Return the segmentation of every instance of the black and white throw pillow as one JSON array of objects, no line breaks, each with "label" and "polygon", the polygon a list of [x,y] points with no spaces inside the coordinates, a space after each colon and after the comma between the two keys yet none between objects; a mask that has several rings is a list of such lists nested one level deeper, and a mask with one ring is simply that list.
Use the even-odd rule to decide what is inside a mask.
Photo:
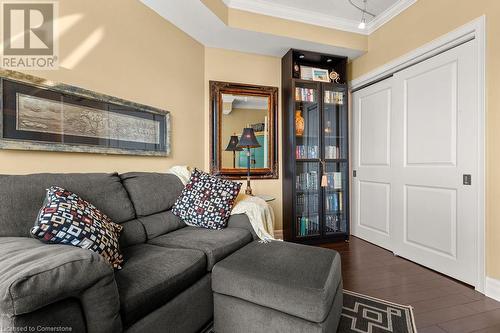
[{"label": "black and white throw pillow", "polygon": [[183,220],[186,224],[211,229],[221,229],[226,227],[232,207],[241,187],[241,183],[239,183],[219,178],[195,169],[193,172],[189,181],[176,201],[173,207],[172,212]]},{"label": "black and white throw pillow", "polygon": [[123,227],[112,222],[111,219],[101,212],[92,204],[73,193],[57,186],[52,186],[47,191],[46,197],[42,208],[41,208],[34,226],[31,230],[31,235],[45,243],[54,244],[66,244],[88,249],[101,255],[116,269],[121,269],[121,265],[123,261],[123,257],[119,249],[119,239],[120,233]]}]

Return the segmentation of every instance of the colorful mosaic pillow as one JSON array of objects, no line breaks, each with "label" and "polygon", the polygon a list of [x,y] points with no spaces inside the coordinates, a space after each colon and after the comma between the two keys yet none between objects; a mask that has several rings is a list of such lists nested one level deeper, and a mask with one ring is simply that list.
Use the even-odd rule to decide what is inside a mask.
[{"label": "colorful mosaic pillow", "polygon": [[71,192],[56,186],[52,186],[47,191],[46,197],[43,206],[40,211],[34,226],[31,231],[32,236],[46,243],[55,244],[65,244],[79,247],[90,250],[99,254],[105,258],[114,268],[121,269],[121,265],[123,261],[123,257],[119,249],[119,238],[122,226],[114,223],[104,214],[98,210],[95,206]]},{"label": "colorful mosaic pillow", "polygon": [[189,225],[193,225],[210,229],[221,229],[226,227],[229,216],[235,200],[241,188],[241,183],[234,182],[229,180],[221,179],[195,169],[192,174],[190,180],[176,201],[171,211]]}]

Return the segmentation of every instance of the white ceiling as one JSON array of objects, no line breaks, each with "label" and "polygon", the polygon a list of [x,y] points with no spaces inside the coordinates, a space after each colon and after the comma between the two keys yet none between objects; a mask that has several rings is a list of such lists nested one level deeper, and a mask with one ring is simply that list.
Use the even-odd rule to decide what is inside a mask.
[{"label": "white ceiling", "polygon": [[[361,55],[362,51],[298,39],[234,28],[228,26],[223,22],[199,0],[142,0],[140,1],[205,46],[280,57],[292,48],[349,57],[353,59]],[[368,34],[376,29],[412,4],[418,0],[368,0],[368,10],[379,14],[375,19],[367,23],[367,30],[357,29],[362,14],[350,5],[347,0],[223,0],[231,7],[258,13],[321,26],[349,31],[364,34]],[[352,0],[359,4],[363,0]]]},{"label": "white ceiling", "polygon": [[280,36],[233,28],[229,27],[223,22],[199,0],[140,0],[146,5],[155,11],[164,18],[182,30],[200,43],[208,47],[219,48],[251,53],[282,57],[290,48],[301,49],[330,54],[334,54],[342,56],[346,56],[352,59],[360,56],[363,52],[359,50],[350,49]]}]

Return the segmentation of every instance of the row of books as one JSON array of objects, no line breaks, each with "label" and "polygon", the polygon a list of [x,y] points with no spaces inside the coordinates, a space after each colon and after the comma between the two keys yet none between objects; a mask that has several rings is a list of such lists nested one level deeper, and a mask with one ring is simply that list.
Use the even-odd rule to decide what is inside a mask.
[{"label": "row of books", "polygon": [[315,102],[315,89],[305,88],[296,87],[295,90],[295,100],[298,101]]},{"label": "row of books", "polygon": [[342,220],[340,215],[328,215],[326,216],[325,227],[325,232],[329,233],[336,232],[341,232],[342,230],[341,222]]},{"label": "row of books", "polygon": [[325,174],[325,175],[327,179],[327,186],[325,187],[332,189],[342,189],[342,173],[340,172],[329,172]]},{"label": "row of books", "polygon": [[344,95],[342,92],[334,91],[326,91],[324,95],[324,103],[332,104],[343,105],[344,103]]},{"label": "row of books", "polygon": [[336,146],[325,146],[325,158],[328,159],[340,159],[340,148]]},{"label": "row of books", "polygon": [[319,201],[317,192],[313,194],[297,194],[297,206],[296,208],[298,212],[304,212],[310,210],[317,210],[318,205]]},{"label": "row of books", "polygon": [[343,209],[343,193],[341,192],[336,192],[334,193],[330,193],[326,195],[325,200],[325,208],[327,211],[334,212],[341,212]]},{"label": "row of books", "polygon": [[317,145],[307,146],[301,145],[297,145],[296,148],[296,157],[297,159],[318,158],[319,154],[319,149]]},{"label": "row of books", "polygon": [[317,190],[319,189],[318,182],[318,172],[316,171],[312,171],[303,173],[297,175],[296,184],[296,189],[299,190]]},{"label": "row of books", "polygon": [[299,237],[300,236],[305,236],[319,234],[319,216],[309,217],[302,216],[297,218],[297,224],[296,229]]}]

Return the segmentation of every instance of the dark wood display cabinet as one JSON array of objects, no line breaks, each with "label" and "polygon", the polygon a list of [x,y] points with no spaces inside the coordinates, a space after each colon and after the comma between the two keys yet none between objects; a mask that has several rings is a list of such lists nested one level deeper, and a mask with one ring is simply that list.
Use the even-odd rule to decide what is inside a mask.
[{"label": "dark wood display cabinet", "polygon": [[349,167],[348,144],[348,101],[346,72],[347,58],[336,56],[292,49],[282,58],[283,136],[283,219],[285,240],[302,243],[317,243],[348,239],[349,233]]}]

